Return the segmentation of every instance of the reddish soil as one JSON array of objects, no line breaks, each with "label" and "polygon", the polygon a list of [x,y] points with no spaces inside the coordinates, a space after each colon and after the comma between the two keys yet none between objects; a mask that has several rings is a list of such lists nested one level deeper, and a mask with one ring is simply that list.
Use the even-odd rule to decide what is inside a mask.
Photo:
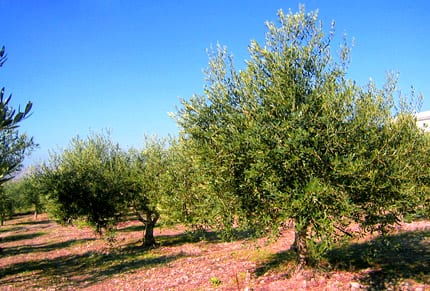
[{"label": "reddish soil", "polygon": [[142,236],[141,225],[135,221],[121,224],[115,242],[110,245],[106,240],[95,235],[88,227],[62,226],[56,224],[43,215],[37,221],[33,221],[31,216],[22,216],[6,222],[0,229],[0,245],[3,249],[0,259],[0,290],[221,290],[375,290],[430,290],[430,221],[422,221],[400,225],[388,241],[392,246],[389,251],[383,251],[375,255],[375,261],[367,262],[359,258],[361,253],[370,250],[370,244],[378,240],[364,239],[349,247],[337,249],[333,254],[329,265],[336,267],[314,270],[306,269],[293,273],[294,263],[288,260],[289,254],[288,250],[294,240],[292,230],[285,230],[279,240],[272,242],[263,239],[257,240],[242,239],[227,243],[219,241],[214,234],[209,234],[205,240],[195,241],[192,236],[187,235],[183,227],[157,229],[155,233],[160,244],[157,248],[146,250],[140,248],[139,241]]}]

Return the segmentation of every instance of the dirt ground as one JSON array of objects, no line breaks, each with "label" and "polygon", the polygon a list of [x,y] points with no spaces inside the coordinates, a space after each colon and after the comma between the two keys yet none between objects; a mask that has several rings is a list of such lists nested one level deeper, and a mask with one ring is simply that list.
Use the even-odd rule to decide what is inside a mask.
[{"label": "dirt ground", "polygon": [[[0,255],[0,290],[273,290],[430,290],[430,221],[422,221],[402,225],[385,241],[390,245],[386,251],[371,248],[381,242],[368,238],[334,250],[327,260],[327,265],[334,266],[316,271],[306,269],[296,273],[291,272],[294,267],[288,251],[294,239],[292,230],[285,230],[277,241],[242,239],[226,243],[219,240],[214,233],[210,233],[202,240],[197,240],[186,232],[183,227],[156,229],[155,233],[160,246],[149,250],[142,249],[139,244],[142,236],[142,226],[136,221],[121,223],[114,242],[110,243],[94,234],[92,230],[84,226],[61,226],[49,220],[45,214],[34,221],[32,216],[23,216],[7,221],[0,229],[0,245],[3,251]],[[375,252],[373,261],[364,260],[363,253]]]}]

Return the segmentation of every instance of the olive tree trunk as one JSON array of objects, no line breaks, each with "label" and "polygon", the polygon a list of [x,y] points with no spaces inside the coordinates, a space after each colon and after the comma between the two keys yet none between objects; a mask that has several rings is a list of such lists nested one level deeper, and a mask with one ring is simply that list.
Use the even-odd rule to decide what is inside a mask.
[{"label": "olive tree trunk", "polygon": [[295,232],[295,239],[292,247],[293,251],[295,251],[298,263],[298,269],[308,264],[308,248],[306,239],[306,235],[307,233],[306,228],[304,229],[297,229],[296,227]]},{"label": "olive tree trunk", "polygon": [[154,235],[154,229],[157,222],[160,216],[158,212],[146,212],[145,215],[145,219],[140,213],[136,212],[139,221],[141,221],[144,225],[145,226],[143,236],[142,246],[145,247],[151,247],[156,245],[156,241]]}]

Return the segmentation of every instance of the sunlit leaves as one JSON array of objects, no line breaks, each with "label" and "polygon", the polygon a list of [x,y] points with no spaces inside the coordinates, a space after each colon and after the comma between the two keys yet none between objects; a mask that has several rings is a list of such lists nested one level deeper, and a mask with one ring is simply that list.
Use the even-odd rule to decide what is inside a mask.
[{"label": "sunlit leaves", "polygon": [[110,139],[109,135],[99,134],[93,134],[86,139],[75,138],[71,141],[69,147],[60,153],[52,153],[49,161],[43,165],[40,170],[39,177],[42,189],[49,199],[52,212],[59,221],[66,222],[81,217],[85,218],[90,224],[94,225],[97,231],[108,228],[115,224],[125,206],[123,191],[127,190],[125,186],[125,175],[128,167],[124,153],[120,147]]},{"label": "sunlit leaves", "polygon": [[[265,45],[252,41],[249,47],[250,58],[242,71],[235,71],[232,58],[225,48],[219,46],[210,56],[205,95],[192,97],[189,101],[184,101],[177,118],[190,153],[207,186],[202,196],[209,195],[214,197],[210,202],[217,201],[216,212],[212,212],[209,219],[228,228],[230,224],[251,225],[254,229],[264,231],[270,229],[276,232],[287,219],[295,220],[299,257],[304,260],[319,257],[337,238],[339,227],[346,221],[357,221],[367,229],[381,230],[395,222],[421,200],[413,198],[421,194],[418,178],[426,173],[415,165],[419,156],[423,157],[424,136],[414,123],[412,107],[401,106],[395,112],[396,79],[389,76],[384,89],[378,89],[372,82],[364,89],[345,78],[350,49],[345,39],[337,51],[333,43],[334,27],[326,34],[316,12],[307,13],[301,5],[297,13],[278,11],[279,23],[268,22]],[[332,54],[332,50],[341,52],[338,56]]]},{"label": "sunlit leaves", "polygon": [[[32,108],[32,103],[28,102],[24,110],[24,111],[14,109],[10,105],[12,95],[5,97],[5,88],[3,87],[0,91],[0,185],[6,181],[12,178],[14,173],[19,169],[24,159],[26,153],[36,146],[32,138],[28,138],[26,134],[20,134],[18,131],[19,123],[29,116]],[[0,68],[7,59],[4,46],[0,51]]]}]

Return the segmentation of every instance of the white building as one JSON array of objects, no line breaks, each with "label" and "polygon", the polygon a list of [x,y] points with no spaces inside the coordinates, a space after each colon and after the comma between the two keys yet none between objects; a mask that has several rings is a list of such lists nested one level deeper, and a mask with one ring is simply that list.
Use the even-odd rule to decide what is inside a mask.
[{"label": "white building", "polygon": [[430,132],[430,111],[423,111],[425,112],[421,112],[416,115],[417,119],[417,124],[419,127],[424,129],[425,130],[423,131]]}]

